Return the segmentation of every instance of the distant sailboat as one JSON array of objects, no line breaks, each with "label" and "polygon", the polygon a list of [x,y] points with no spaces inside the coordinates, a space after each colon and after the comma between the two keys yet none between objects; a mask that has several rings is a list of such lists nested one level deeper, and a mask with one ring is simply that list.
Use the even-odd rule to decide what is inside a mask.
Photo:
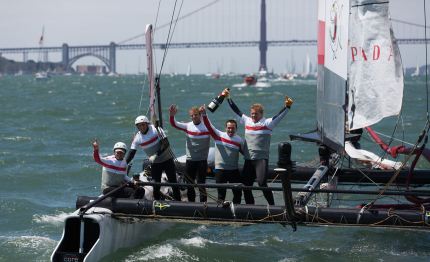
[{"label": "distant sailboat", "polygon": [[186,71],[186,76],[190,76],[191,74],[191,66],[192,65],[188,64],[187,73]]},{"label": "distant sailboat", "polygon": [[307,78],[309,75],[311,71],[311,64],[309,54],[306,55],[306,59],[305,61],[303,73],[301,75],[302,78]]},{"label": "distant sailboat", "polygon": [[[44,54],[42,50],[44,42],[44,25],[42,28],[42,32],[41,36],[39,40],[39,48],[40,48],[38,60],[39,64],[41,62],[46,62],[47,58],[45,54]],[[34,76],[36,80],[46,80],[49,78],[49,74],[45,71],[43,70],[39,70],[41,71],[36,72]]]},{"label": "distant sailboat", "polygon": [[411,77],[418,77],[420,74],[420,69],[418,64],[417,63],[415,71],[411,74]]}]

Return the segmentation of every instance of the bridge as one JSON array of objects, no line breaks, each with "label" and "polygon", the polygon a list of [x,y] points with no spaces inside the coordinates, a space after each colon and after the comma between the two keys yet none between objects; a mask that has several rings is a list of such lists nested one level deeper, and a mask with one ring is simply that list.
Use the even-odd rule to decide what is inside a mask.
[{"label": "bridge", "polygon": [[[117,50],[136,50],[145,49],[145,44],[116,44],[112,42],[110,44],[106,45],[69,46],[68,44],[64,44],[60,47],[41,47],[19,48],[0,48],[0,54],[22,54],[24,63],[28,60],[28,54],[33,53],[38,54],[43,53],[46,58],[49,53],[62,53],[62,60],[61,62],[66,71],[79,59],[88,56],[92,56],[101,60],[108,68],[112,72],[116,72],[116,54]],[[235,47],[255,47],[260,46],[260,41],[227,41],[223,42],[200,42],[178,43],[170,43],[169,48],[212,48]],[[296,40],[282,40],[266,41],[267,46],[313,46],[317,44],[316,40]],[[399,44],[417,45],[426,43],[424,39],[411,39],[397,39]],[[153,46],[158,49],[166,49],[166,43],[155,43]],[[430,43],[429,38],[426,42]],[[260,64],[265,65],[265,63],[261,63]]]},{"label": "bridge", "polygon": [[[76,61],[84,57],[95,57],[101,61],[106,65],[110,72],[117,72],[117,52],[120,50],[140,50],[145,48],[145,44],[128,44],[121,40],[119,43],[111,42],[105,45],[80,45],[72,46],[66,43],[61,46],[55,47],[41,47],[0,48],[0,55],[10,54],[17,55],[22,55],[22,61],[26,62],[31,54],[42,54],[43,62],[49,61],[48,57],[52,54],[60,54],[61,59],[58,63],[68,72]],[[259,47],[259,65],[267,69],[267,51],[268,47],[285,46],[312,46],[316,45],[316,40],[312,39],[307,39],[301,38],[285,40],[267,40],[267,27],[266,0],[259,0],[260,4],[259,13],[260,11],[259,22],[259,40],[235,41],[205,41],[191,42],[187,41],[181,42],[173,42],[169,44],[169,48],[173,49],[200,48],[224,48],[247,47]],[[420,38],[408,37],[398,39],[399,44],[404,45],[422,45],[430,42]],[[166,43],[155,43],[153,48],[162,49],[166,49]],[[411,25],[414,26],[423,26],[421,25]],[[403,21],[394,21],[401,23]],[[407,24],[405,21],[403,24]]]}]

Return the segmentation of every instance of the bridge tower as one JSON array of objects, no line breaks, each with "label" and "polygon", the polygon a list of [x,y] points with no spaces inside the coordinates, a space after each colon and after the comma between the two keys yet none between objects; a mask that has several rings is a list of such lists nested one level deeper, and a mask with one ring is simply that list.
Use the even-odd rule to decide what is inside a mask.
[{"label": "bridge tower", "polygon": [[259,70],[267,70],[267,45],[266,18],[266,4],[265,0],[261,0],[261,10],[260,31],[260,41],[259,45],[260,55],[260,66]]},{"label": "bridge tower", "polygon": [[109,58],[110,70],[112,73],[116,73],[116,44],[113,42],[111,42],[109,46]]},{"label": "bridge tower", "polygon": [[63,42],[62,49],[62,61],[63,67],[65,71],[69,71],[70,67],[69,69],[69,48],[68,44],[64,43]]}]

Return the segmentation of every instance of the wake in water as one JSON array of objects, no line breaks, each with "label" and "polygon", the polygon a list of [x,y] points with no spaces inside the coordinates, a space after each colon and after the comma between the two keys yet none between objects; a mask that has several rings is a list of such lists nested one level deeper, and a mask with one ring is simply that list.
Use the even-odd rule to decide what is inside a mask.
[{"label": "wake in water", "polygon": [[70,216],[73,212],[68,213],[64,212],[61,212],[55,215],[39,215],[37,214],[33,215],[33,217],[32,221],[36,223],[50,224],[51,225],[58,226],[62,226],[67,216]]}]

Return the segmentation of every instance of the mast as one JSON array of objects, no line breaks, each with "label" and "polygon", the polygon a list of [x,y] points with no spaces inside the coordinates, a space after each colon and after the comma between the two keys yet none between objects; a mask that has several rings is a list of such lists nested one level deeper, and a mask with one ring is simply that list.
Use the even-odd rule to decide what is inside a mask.
[{"label": "mast", "polygon": [[260,41],[259,45],[260,55],[260,66],[259,71],[262,70],[267,70],[267,42],[266,21],[266,5],[265,0],[261,0],[261,10],[260,31]]},{"label": "mast", "polygon": [[149,87],[149,95],[150,99],[149,104],[150,118],[152,123],[155,124],[158,120],[157,114],[156,111],[156,101],[155,78],[154,74],[153,55],[152,42],[153,44],[153,37],[152,24],[148,24],[146,27],[145,34],[145,43],[147,58],[148,83]]},{"label": "mast", "polygon": [[45,60],[45,57],[42,51],[43,45],[44,47],[44,25],[42,28],[41,38],[40,36],[39,42],[39,46],[40,50],[39,53],[38,62],[44,62],[48,59]]}]

